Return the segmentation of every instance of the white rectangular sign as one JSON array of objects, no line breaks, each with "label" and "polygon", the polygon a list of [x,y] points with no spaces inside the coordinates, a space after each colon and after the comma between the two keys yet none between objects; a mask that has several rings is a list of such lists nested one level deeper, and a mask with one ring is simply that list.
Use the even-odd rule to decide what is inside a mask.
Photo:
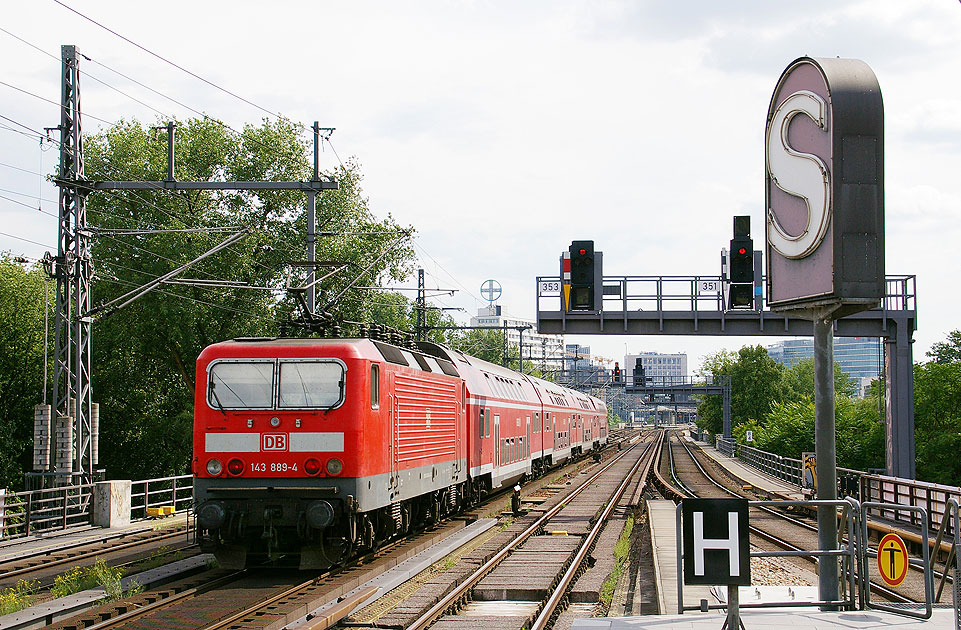
[{"label": "white rectangular sign", "polygon": [[719,293],[721,288],[721,282],[718,280],[702,280],[698,282],[698,294],[709,293]]},{"label": "white rectangular sign", "polygon": [[561,291],[561,282],[558,280],[551,281],[539,281],[538,294],[539,296],[550,295],[558,295]]}]

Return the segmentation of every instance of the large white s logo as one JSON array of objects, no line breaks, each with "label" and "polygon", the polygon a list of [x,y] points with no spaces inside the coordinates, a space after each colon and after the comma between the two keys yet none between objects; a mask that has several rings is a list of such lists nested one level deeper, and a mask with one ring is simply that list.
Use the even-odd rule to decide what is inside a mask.
[{"label": "large white s logo", "polygon": [[795,115],[804,114],[811,118],[822,130],[827,131],[826,111],[827,105],[821,97],[809,91],[798,91],[783,101],[776,110],[768,131],[767,144],[768,173],[775,184],[788,194],[802,198],[807,205],[808,217],[805,229],[798,235],[790,235],[781,226],[772,210],[768,208],[768,241],[773,248],[785,257],[792,259],[805,258],[818,248],[826,233],[830,219],[831,189],[829,175],[825,164],[818,156],[797,151],[790,146],[788,139],[788,128]]}]

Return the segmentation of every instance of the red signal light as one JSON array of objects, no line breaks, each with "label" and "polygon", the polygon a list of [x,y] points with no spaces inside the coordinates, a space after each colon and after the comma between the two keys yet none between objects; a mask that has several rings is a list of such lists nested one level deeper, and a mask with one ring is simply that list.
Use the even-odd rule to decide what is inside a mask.
[{"label": "red signal light", "polygon": [[321,465],[320,461],[314,458],[310,458],[305,461],[304,468],[305,471],[308,475],[313,476],[317,475],[321,470]]},{"label": "red signal light", "polygon": [[742,247],[738,249],[738,254],[743,255],[745,254],[747,250],[743,247]]},{"label": "red signal light", "polygon": [[585,255],[586,253],[586,249],[583,249],[583,248],[579,250],[579,254],[581,255]]},{"label": "red signal light", "polygon": [[242,474],[244,471],[245,466],[242,460],[235,458],[229,461],[227,465],[227,470],[230,475],[236,476]]}]

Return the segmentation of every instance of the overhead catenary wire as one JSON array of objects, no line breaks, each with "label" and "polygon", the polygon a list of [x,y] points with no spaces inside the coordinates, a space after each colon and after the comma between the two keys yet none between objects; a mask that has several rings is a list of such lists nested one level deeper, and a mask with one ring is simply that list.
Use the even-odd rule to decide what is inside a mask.
[{"label": "overhead catenary wire", "polygon": [[144,52],[216,89],[225,93],[251,106],[279,119],[288,120],[279,114],[261,106],[227,89],[222,87],[170,60],[97,21],[92,18],[69,6],[60,0],[54,0],[55,3],[132,45]]},{"label": "overhead catenary wire", "polygon": [[55,247],[51,245],[42,243],[29,239],[11,234],[4,232],[0,232],[0,236],[4,236],[36,245],[50,249],[55,249]]}]

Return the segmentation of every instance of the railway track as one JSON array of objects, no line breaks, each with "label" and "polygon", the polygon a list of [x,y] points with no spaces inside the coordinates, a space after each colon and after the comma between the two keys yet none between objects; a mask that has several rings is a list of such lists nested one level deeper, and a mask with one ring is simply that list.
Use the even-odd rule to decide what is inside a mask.
[{"label": "railway track", "polygon": [[[703,455],[698,457],[694,449],[676,436],[672,436],[666,446],[668,457],[660,472],[664,477],[666,468],[669,476],[674,479],[675,491],[672,497],[695,496],[703,498],[756,498],[726,479],[723,475],[709,472],[713,465]],[[800,551],[818,549],[816,520],[807,515],[764,506],[752,506],[750,510],[752,542],[761,549],[772,550]],[[873,576],[871,582],[871,592],[887,601],[902,604],[916,604],[924,601],[924,579],[922,571],[912,565],[912,570],[896,592]],[[808,569],[817,562],[815,558],[806,555],[805,559]]]},{"label": "railway track", "polygon": [[187,529],[185,524],[159,530],[142,530],[115,535],[48,547],[0,561],[0,589],[13,586],[18,580],[38,581],[42,588],[52,583],[53,577],[69,567],[91,564],[98,559],[116,559],[114,566],[134,566],[162,546],[174,551],[184,551],[192,546],[187,539]]},{"label": "railway track", "polygon": [[[284,627],[325,604],[339,598],[361,584],[462,528],[464,523],[504,505],[505,493],[491,496],[472,513],[452,520],[422,535],[399,541],[359,558],[347,568],[312,575],[308,572],[267,570],[238,572],[210,571],[168,584],[162,588],[95,608],[52,627],[64,630],[162,627],[176,629],[276,628]],[[325,627],[351,612],[348,601],[341,610],[324,613],[328,617],[309,621],[308,627]],[[565,484],[549,484],[543,479],[541,488],[532,494],[541,496],[537,502],[558,491]],[[574,475],[589,462],[582,460],[551,474]],[[370,593],[362,593],[363,597],[352,598],[356,605]]]},{"label": "railway track", "polygon": [[[424,613],[405,626],[413,630],[476,627],[496,623],[498,628],[546,628],[566,603],[568,590],[582,569],[594,542],[618,500],[636,474],[646,475],[652,464],[655,439],[640,445],[636,445],[608,463],[554,506],[546,509],[536,518],[532,517],[502,546]],[[494,619],[483,614],[492,607],[501,608]],[[515,613],[505,615],[504,608]]]}]

